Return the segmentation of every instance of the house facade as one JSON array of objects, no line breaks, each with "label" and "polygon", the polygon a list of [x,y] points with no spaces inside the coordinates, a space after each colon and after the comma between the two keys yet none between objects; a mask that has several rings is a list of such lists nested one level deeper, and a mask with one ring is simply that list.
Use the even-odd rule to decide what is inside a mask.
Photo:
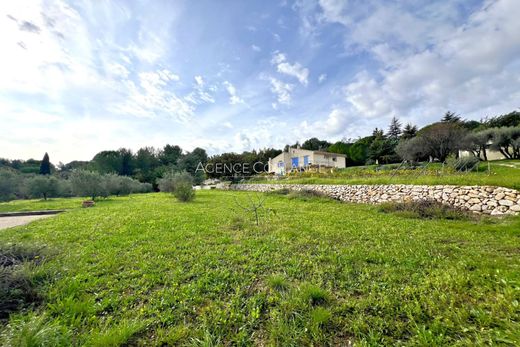
[{"label": "house facade", "polygon": [[312,168],[346,168],[346,156],[342,154],[332,153],[321,151],[316,151],[306,150],[299,148],[290,148],[287,152],[283,152],[279,155],[269,160],[269,167],[268,169],[269,173],[274,173],[280,175],[284,175],[287,173],[294,171],[303,171]]}]

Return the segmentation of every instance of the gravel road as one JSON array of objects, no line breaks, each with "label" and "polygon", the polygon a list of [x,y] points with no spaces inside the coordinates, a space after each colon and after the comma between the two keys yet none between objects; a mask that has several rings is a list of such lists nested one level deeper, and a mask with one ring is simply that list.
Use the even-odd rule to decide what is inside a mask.
[{"label": "gravel road", "polygon": [[33,221],[54,216],[55,215],[35,215],[33,216],[18,216],[0,217],[0,230],[16,226],[27,224]]}]

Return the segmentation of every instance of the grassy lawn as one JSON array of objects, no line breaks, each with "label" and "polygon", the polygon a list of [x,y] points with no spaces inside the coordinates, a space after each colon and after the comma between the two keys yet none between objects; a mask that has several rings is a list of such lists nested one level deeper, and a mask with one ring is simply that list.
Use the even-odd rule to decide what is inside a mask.
[{"label": "grassy lawn", "polygon": [[477,172],[457,172],[449,169],[437,163],[428,165],[425,169],[402,169],[394,170],[399,166],[394,164],[383,166],[376,170],[376,166],[351,167],[331,173],[301,173],[293,174],[284,179],[276,180],[267,180],[259,178],[250,182],[267,183],[285,183],[318,184],[409,184],[444,185],[448,184],[455,185],[481,185],[502,186],[520,190],[520,160],[502,160],[490,162],[488,171],[488,163],[481,163]]},{"label": "grassy lawn", "polygon": [[[50,210],[67,210],[81,208],[83,200],[90,200],[90,198],[85,198],[76,197],[72,198],[54,198],[46,200],[41,199],[27,200],[15,200],[7,202],[0,202],[0,212],[16,212],[27,211]],[[130,197],[111,197],[107,199],[101,198],[96,199],[96,204],[101,206],[121,200],[126,201]],[[131,196],[130,199],[140,196],[137,194]]]},{"label": "grassy lawn", "polygon": [[52,218],[0,232],[0,245],[16,244],[20,246],[43,248],[46,260],[39,265],[25,267],[42,298],[41,303],[0,323],[3,339],[0,345],[20,345],[23,339],[43,339],[53,345],[117,346],[122,345],[278,345],[285,346],[320,345],[346,345],[350,341],[357,345],[421,345],[426,346],[503,344],[520,345],[520,217],[482,222],[412,219],[381,213],[376,206],[347,204],[325,199],[290,199],[285,196],[268,196],[265,205],[275,210],[270,223],[257,227],[234,212],[235,199],[246,201],[246,192],[199,191],[193,203],[178,203],[169,195],[156,193],[111,199],[88,209],[75,209]]}]

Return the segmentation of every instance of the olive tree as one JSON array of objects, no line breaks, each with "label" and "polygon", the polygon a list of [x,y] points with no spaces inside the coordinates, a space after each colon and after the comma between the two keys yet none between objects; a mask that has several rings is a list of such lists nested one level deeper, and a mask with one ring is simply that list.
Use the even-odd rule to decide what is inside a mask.
[{"label": "olive tree", "polygon": [[103,182],[103,177],[99,173],[95,172],[88,171],[82,170],[77,170],[72,173],[70,177],[72,188],[73,194],[77,196],[87,196],[92,198],[93,201],[95,198],[101,196],[103,197],[108,196],[108,192],[106,186]]},{"label": "olive tree", "polygon": [[58,195],[59,191],[59,183],[58,179],[52,176],[42,176],[40,175],[32,177],[27,180],[27,186],[29,194],[33,197],[42,197],[45,201],[50,197],[54,197]]},{"label": "olive tree", "polygon": [[492,129],[492,139],[491,148],[498,151],[508,159],[520,159],[520,127],[504,127],[502,128],[498,128]]}]

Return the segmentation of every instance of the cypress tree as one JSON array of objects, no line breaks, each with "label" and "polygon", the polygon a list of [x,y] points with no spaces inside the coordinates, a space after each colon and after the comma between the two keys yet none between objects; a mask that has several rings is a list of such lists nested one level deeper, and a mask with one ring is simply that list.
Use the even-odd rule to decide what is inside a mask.
[{"label": "cypress tree", "polygon": [[51,172],[49,156],[48,153],[45,153],[40,166],[40,171],[38,172],[42,175],[50,175]]}]

